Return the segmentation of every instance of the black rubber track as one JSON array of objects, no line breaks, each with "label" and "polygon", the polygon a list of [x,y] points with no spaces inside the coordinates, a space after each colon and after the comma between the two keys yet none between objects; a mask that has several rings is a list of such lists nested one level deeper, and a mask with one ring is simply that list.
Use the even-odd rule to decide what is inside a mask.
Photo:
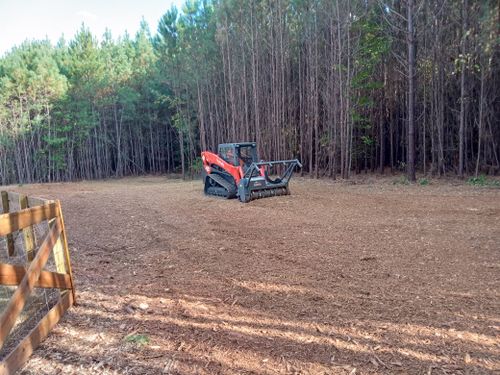
[{"label": "black rubber track", "polygon": [[214,186],[211,186],[205,189],[205,194],[210,195],[224,197],[228,199],[235,198],[237,193],[237,188],[235,184],[230,182],[220,175],[215,173],[212,173],[206,177],[210,178],[214,184]]}]

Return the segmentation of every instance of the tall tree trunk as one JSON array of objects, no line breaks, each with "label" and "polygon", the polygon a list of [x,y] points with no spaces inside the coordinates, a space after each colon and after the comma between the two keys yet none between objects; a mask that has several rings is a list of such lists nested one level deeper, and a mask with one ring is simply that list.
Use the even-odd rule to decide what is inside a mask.
[{"label": "tall tree trunk", "polygon": [[478,135],[478,146],[476,163],[475,170],[475,176],[477,179],[478,175],[479,167],[481,151],[482,134],[483,122],[483,114],[484,92],[485,67],[481,66],[481,78],[480,89],[479,112]]},{"label": "tall tree trunk", "polygon": [[460,117],[459,140],[459,158],[458,173],[459,177],[463,177],[464,173],[464,143],[465,121],[466,114],[465,113],[465,97],[466,93],[465,84],[466,56],[466,43],[467,23],[467,19],[466,17],[468,9],[467,8],[467,0],[463,0],[462,5],[462,32],[460,65],[461,67],[460,90]]},{"label": "tall tree trunk", "polygon": [[414,82],[415,74],[415,55],[414,26],[413,19],[414,7],[413,0],[408,0],[407,9],[407,24],[408,28],[407,33],[408,55],[408,116],[407,163],[407,173],[408,179],[412,182],[416,180],[415,169],[415,134],[414,111],[415,107],[414,98],[415,89],[414,88],[415,80]]}]

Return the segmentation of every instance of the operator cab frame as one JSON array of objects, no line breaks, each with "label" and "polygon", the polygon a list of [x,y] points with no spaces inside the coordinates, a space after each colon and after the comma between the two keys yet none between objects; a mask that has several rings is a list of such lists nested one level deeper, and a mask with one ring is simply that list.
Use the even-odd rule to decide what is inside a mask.
[{"label": "operator cab frame", "polygon": [[258,162],[257,147],[255,142],[245,142],[241,143],[235,143],[219,144],[218,149],[218,155],[224,160],[234,166],[241,166],[245,169],[249,167],[254,162]]}]

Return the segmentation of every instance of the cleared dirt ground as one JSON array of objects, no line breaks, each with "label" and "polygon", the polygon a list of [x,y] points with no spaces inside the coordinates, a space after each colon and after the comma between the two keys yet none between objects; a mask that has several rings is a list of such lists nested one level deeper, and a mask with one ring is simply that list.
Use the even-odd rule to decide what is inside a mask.
[{"label": "cleared dirt ground", "polygon": [[24,368],[22,374],[316,374],[479,374],[500,372],[500,190],[438,184],[427,186],[393,186],[394,177],[350,184],[296,178],[291,182],[292,196],[258,200],[247,204],[203,196],[200,181],[186,182],[161,176],[111,181],[37,185],[11,188],[32,195],[61,199],[72,252],[79,307],[72,308]]}]

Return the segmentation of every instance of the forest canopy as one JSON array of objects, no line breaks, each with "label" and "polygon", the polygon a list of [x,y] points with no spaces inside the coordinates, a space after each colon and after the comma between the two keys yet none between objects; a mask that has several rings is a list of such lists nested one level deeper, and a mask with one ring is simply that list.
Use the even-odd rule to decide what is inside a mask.
[{"label": "forest canopy", "polygon": [[178,172],[190,176],[200,171],[200,150],[215,150],[218,143],[256,140],[261,159],[301,158],[304,172],[313,177],[349,178],[350,174],[365,171],[403,170],[413,180],[416,172],[434,175],[468,175],[499,172],[500,135],[499,8],[498,1],[364,0],[197,0],[187,1],[180,11],[173,7],[162,16],[155,33],[143,22],[137,35],[113,37],[109,31],[99,40],[83,25],[71,41],[60,40],[55,46],[48,41],[27,41],[0,57],[0,184],[93,179],[137,174]]}]

